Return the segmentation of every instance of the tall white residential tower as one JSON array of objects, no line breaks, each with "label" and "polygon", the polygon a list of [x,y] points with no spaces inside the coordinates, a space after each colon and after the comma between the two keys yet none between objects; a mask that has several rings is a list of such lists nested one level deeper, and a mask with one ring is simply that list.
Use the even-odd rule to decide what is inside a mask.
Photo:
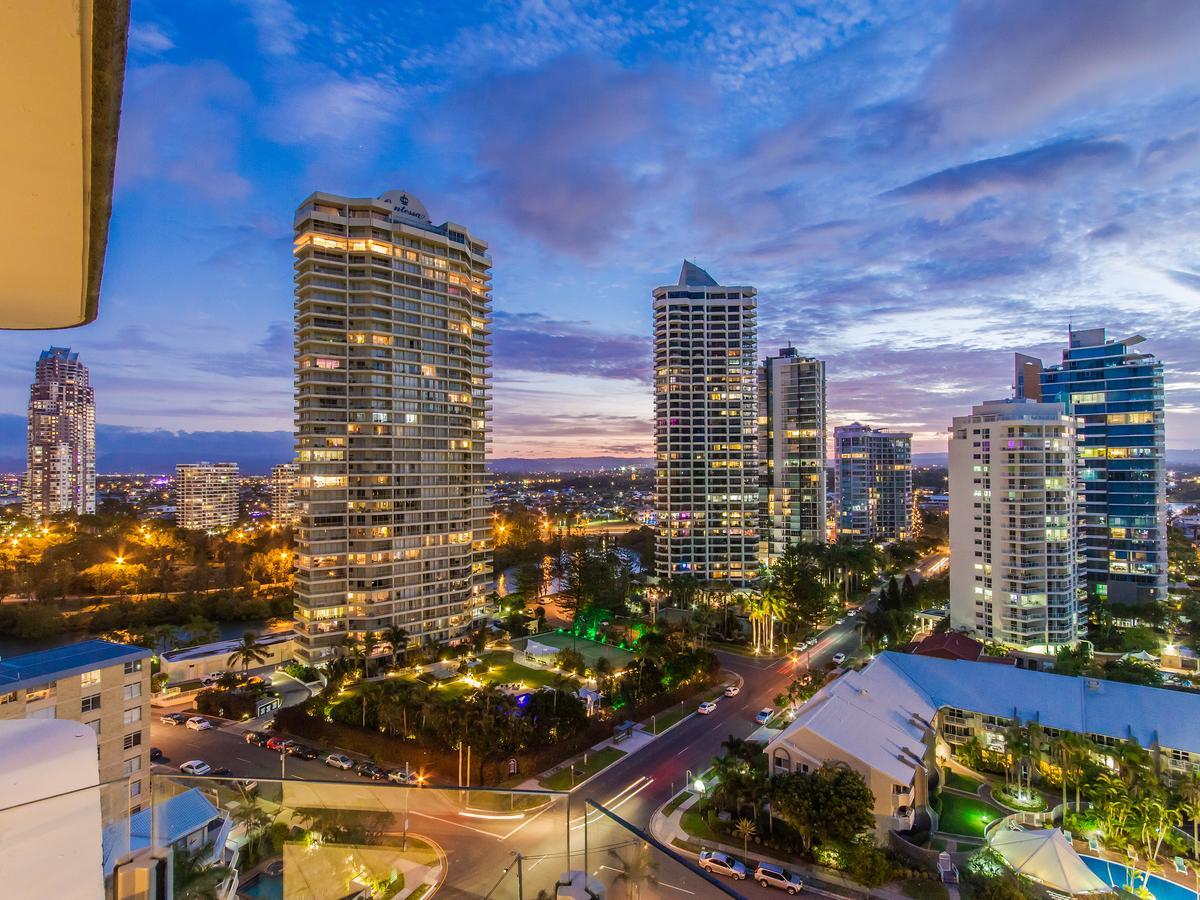
[{"label": "tall white residential tower", "polygon": [[721,286],[700,267],[685,261],[677,284],[654,288],[656,417],[656,570],[659,577],[689,575],[702,580],[741,586],[756,575],[759,537],[758,509],[756,292],[751,286]]},{"label": "tall white residential tower", "polygon": [[1085,632],[1077,551],[1075,421],[1061,404],[1002,399],[975,406],[970,415],[954,418],[949,444],[951,627],[981,638],[1036,652],[1053,653],[1061,646],[1073,646]]},{"label": "tall white residential tower", "polygon": [[905,540],[911,537],[913,508],[911,434],[877,429],[857,423],[835,428],[835,477],[837,504],[837,538],[857,544]]},{"label": "tall white residential tower", "polygon": [[298,523],[298,509],[295,490],[298,468],[294,463],[285,463],[274,466],[271,471],[270,490],[270,513],[273,524],[283,526],[289,526]]},{"label": "tall white residential tower", "polygon": [[27,470],[24,487],[24,513],[34,519],[66,511],[83,514],[95,513],[95,400],[87,369],[69,348],[53,347],[40,353],[28,406]]},{"label": "tall white residential tower", "polygon": [[299,206],[295,218],[296,427],[300,524],[297,532],[296,629],[298,655],[308,663],[331,658],[340,643],[399,625],[416,638],[446,639],[466,629],[484,594],[490,574],[490,520],[485,490],[485,462],[490,410],[490,261],[486,243],[455,222],[433,225],[423,205],[406,191],[392,190],[377,198],[354,198],[314,192]]},{"label": "tall white residential tower", "polygon": [[793,543],[825,543],[827,539],[826,400],[824,361],[799,355],[795,348],[780,349],[777,356],[767,357],[758,372],[759,440],[761,487],[762,556],[771,564]]},{"label": "tall white residential tower", "polygon": [[237,524],[240,508],[240,482],[238,465],[232,462],[216,463],[177,464],[176,489],[176,522],[182,528],[215,532],[227,530]]}]

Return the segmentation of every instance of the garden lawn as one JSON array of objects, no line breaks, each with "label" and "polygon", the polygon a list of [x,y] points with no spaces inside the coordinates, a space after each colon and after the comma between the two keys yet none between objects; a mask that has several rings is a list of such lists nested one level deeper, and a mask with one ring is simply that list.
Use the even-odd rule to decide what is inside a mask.
[{"label": "garden lawn", "polygon": [[653,733],[658,735],[681,720],[696,709],[697,703],[692,701],[686,701],[657,714],[653,719]]},{"label": "garden lawn", "polygon": [[533,688],[552,685],[555,673],[549,670],[527,667],[514,662],[512,651],[494,651],[483,655],[482,659],[489,672],[480,678],[492,684],[522,682]]},{"label": "garden lawn", "polygon": [[982,838],[984,827],[988,823],[1007,814],[976,798],[971,798],[944,792],[941,794],[942,807],[939,819],[939,831],[950,834]]},{"label": "garden lawn", "polygon": [[945,783],[947,787],[963,791],[969,793],[976,793],[982,784],[981,781],[951,770],[946,772],[946,778]]},{"label": "garden lawn", "polygon": [[948,891],[942,883],[928,879],[909,878],[900,883],[900,889],[905,896],[918,900],[945,900],[948,896]]},{"label": "garden lawn", "polygon": [[727,839],[712,830],[705,817],[696,811],[695,806],[683,812],[680,821],[681,828],[692,838],[705,842],[713,843],[720,842]]},{"label": "garden lawn", "polygon": [[612,747],[608,747],[599,751],[589,752],[586,764],[581,759],[574,763],[574,776],[572,776],[571,767],[566,767],[546,778],[541,780],[541,786],[547,790],[568,791],[572,788],[572,783],[577,784],[626,755],[624,751]]}]

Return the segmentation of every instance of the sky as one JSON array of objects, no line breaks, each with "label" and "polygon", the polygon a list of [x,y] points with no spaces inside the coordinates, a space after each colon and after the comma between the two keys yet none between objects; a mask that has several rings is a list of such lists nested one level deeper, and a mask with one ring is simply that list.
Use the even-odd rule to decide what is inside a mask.
[{"label": "sky", "polygon": [[652,441],[651,290],[674,281],[685,256],[724,282],[759,288],[760,354],[791,344],[827,361],[830,425],[856,420],[913,431],[917,452],[944,451],[946,426],[975,403],[1009,394],[1014,350],[1057,359],[1070,324],[1143,334],[1166,366],[1169,448],[1200,448],[1200,202],[1200,5],[1193,0],[961,2],[896,0],[664,2],[301,2],[297,0],[134,0],[114,203],[99,320],[81,329],[49,334],[0,333],[0,413],[23,414],[37,351],[52,343],[78,349],[96,384],[98,420],[110,426],[193,431],[285,431],[291,429],[291,215],[312,190],[368,197],[398,187],[421,199],[435,222],[455,221],[490,242],[494,265],[494,456],[649,456]]}]

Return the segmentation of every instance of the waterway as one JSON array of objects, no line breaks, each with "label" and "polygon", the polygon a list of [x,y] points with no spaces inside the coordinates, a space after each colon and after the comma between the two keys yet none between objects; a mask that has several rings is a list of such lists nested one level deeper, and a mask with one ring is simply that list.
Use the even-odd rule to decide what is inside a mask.
[{"label": "waterway", "polygon": [[[0,637],[0,659],[7,659],[12,656],[44,650],[88,639],[89,635],[76,632],[70,632],[39,639],[25,640],[8,637]],[[261,620],[242,621],[218,623],[219,640],[240,639],[248,630],[259,634],[272,629],[267,621]]]}]

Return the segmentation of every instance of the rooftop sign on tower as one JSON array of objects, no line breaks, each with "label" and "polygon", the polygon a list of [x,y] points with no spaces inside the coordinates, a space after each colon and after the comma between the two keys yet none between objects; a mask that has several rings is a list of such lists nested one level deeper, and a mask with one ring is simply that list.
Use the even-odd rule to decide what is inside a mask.
[{"label": "rooftop sign on tower", "polygon": [[406,191],[400,190],[392,190],[381,195],[379,199],[392,208],[390,220],[394,222],[411,222],[415,221],[425,224],[432,224],[427,212],[423,204]]}]

